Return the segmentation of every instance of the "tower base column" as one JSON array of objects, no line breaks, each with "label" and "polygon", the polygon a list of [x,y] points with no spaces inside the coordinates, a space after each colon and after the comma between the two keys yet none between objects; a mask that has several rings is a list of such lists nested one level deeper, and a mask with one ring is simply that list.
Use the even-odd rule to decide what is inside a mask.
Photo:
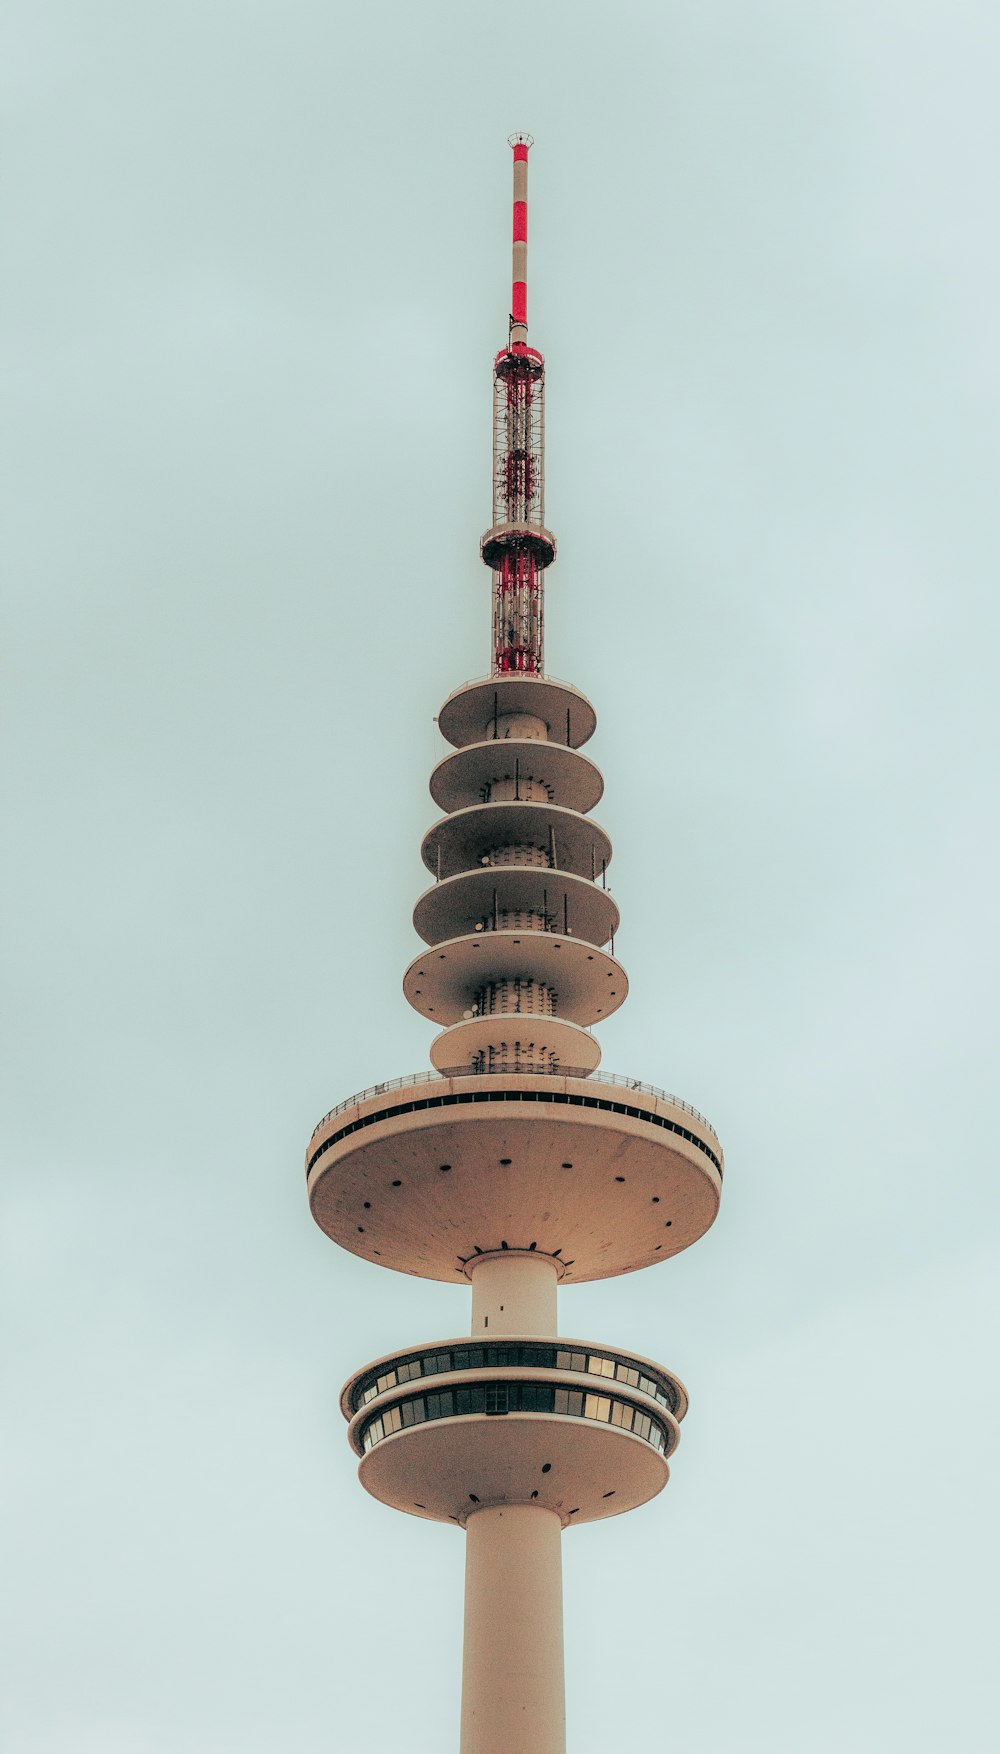
[{"label": "tower base column", "polygon": [[566,1754],[560,1518],[556,1512],[531,1505],[488,1506],[468,1516],[467,1531],[461,1754]]}]

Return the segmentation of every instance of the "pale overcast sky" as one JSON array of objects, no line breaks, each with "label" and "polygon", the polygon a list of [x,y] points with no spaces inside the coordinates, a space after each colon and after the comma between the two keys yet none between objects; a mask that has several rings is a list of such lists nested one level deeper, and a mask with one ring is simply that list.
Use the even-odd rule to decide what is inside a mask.
[{"label": "pale overcast sky", "polygon": [[564,1545],[570,1750],[751,1754],[980,1754],[994,1746],[996,1373],[996,722],[1000,18],[973,0],[707,0],[704,4],[360,5],[304,0],[8,0],[3,30],[6,599],[3,669],[6,1489],[4,1746],[14,1754],[440,1754],[458,1747],[463,1540],[383,1508],[358,1488],[336,1396],[347,1373],[383,1351],[463,1331],[468,1296],[375,1270],[334,1248],[308,1218],[302,1157],[319,1115],[370,1081],[426,1068],[430,1031],[402,1000],[441,700],[488,665],[488,577],[477,556],[489,509],[490,358],[507,336],[511,128],[532,129],[531,335],[548,360],[548,515],[561,547],[548,591],[548,664],[592,696],[631,999],[602,1033],[606,1066],[676,1090],[713,1118],[728,1153],[724,1209],[705,1241],[663,1268],[564,1294],[562,1329],[658,1357],[688,1383],[692,1406],[666,1494],[636,1514],[567,1535]]}]

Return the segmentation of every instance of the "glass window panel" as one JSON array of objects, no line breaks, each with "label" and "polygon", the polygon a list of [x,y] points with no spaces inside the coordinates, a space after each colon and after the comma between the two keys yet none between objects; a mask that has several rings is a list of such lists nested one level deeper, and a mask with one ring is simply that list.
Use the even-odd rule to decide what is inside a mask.
[{"label": "glass window panel", "polygon": [[568,1369],[573,1368],[572,1363],[572,1354],[566,1350],[561,1350],[556,1353],[556,1368],[563,1369]]},{"label": "glass window panel", "polygon": [[631,1386],[638,1386],[639,1380],[639,1372],[633,1367],[623,1365],[619,1364],[616,1370],[617,1379],[623,1381]]},{"label": "glass window panel", "polygon": [[451,1416],[454,1411],[454,1395],[452,1390],[446,1390],[441,1392],[440,1396],[441,1408],[441,1416],[446,1417]]},{"label": "glass window panel", "polygon": [[637,1413],[635,1419],[633,1428],[639,1435],[648,1440],[650,1434],[651,1424],[649,1417],[643,1413]]},{"label": "glass window panel", "polygon": [[566,1414],[570,1411],[569,1404],[569,1391],[561,1388],[556,1388],[554,1398],[554,1411],[558,1414]]},{"label": "glass window panel", "polygon": [[426,1404],[424,1398],[413,1401],[413,1409],[414,1423],[418,1423],[423,1422],[426,1418]]},{"label": "glass window panel", "polygon": [[413,1426],[414,1418],[414,1407],[412,1402],[403,1403],[401,1410],[402,1422],[405,1427]]},{"label": "glass window panel", "polygon": [[577,1416],[581,1416],[583,1412],[584,1397],[583,1391],[577,1390],[572,1390],[568,1392],[568,1410],[571,1415]]},{"label": "glass window panel", "polygon": [[470,1414],[473,1410],[472,1399],[472,1393],[470,1389],[462,1388],[455,1392],[457,1414],[462,1415]]},{"label": "glass window panel", "polygon": [[485,1410],[488,1414],[507,1413],[509,1401],[508,1394],[508,1385],[501,1383],[490,1383],[486,1385]]},{"label": "glass window panel", "polygon": [[483,1355],[482,1348],[471,1348],[464,1354],[468,1368],[473,1369],[482,1368],[483,1362]]},{"label": "glass window panel", "polygon": [[623,1403],[615,1401],[612,1407],[611,1423],[620,1426],[624,1425],[629,1429],[631,1424],[630,1411]]}]

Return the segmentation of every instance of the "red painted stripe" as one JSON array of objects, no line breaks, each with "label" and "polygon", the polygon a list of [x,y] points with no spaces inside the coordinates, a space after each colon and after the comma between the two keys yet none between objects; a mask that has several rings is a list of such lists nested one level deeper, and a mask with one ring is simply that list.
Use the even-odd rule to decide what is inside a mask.
[{"label": "red painted stripe", "polygon": [[512,315],[515,323],[526,325],[527,321],[527,292],[526,283],[522,281],[513,282],[512,291]]},{"label": "red painted stripe", "polygon": [[527,201],[513,201],[513,241],[527,241]]},{"label": "red painted stripe", "polygon": [[515,144],[513,151],[514,162],[521,161],[527,162],[528,156],[528,147],[524,144]]}]

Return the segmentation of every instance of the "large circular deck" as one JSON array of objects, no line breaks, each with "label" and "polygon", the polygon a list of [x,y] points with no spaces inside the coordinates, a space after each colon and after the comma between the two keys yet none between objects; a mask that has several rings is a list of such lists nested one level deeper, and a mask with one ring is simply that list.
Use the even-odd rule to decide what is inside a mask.
[{"label": "large circular deck", "polygon": [[344,1105],[320,1124],[309,1146],[307,1178],[311,1210],[321,1229],[344,1248],[374,1263],[417,1276],[464,1284],[466,1262],[479,1252],[523,1248],[558,1260],[565,1281],[595,1280],[640,1269],[675,1255],[702,1236],[715,1219],[721,1195],[722,1151],[709,1124],[676,1101],[589,1078],[493,1073],[437,1079]]}]

